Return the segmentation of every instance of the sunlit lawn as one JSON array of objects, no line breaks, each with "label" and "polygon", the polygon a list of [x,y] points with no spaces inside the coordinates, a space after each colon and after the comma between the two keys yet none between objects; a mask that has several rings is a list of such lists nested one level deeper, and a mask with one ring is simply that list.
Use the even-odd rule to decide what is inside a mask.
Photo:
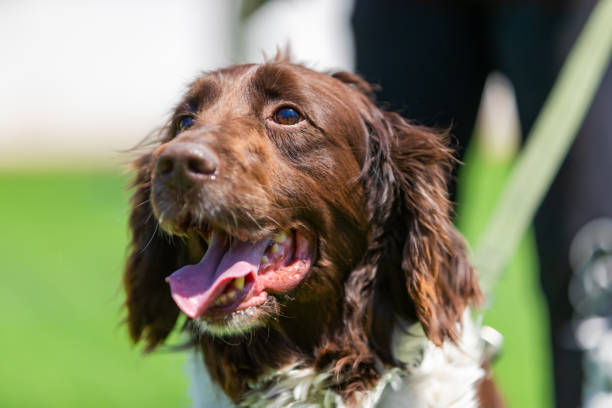
[{"label": "sunlit lawn", "polygon": [[[129,344],[122,320],[120,278],[127,240],[126,219],[128,211],[125,176],[101,172],[31,172],[0,172],[0,268],[2,279],[0,286],[0,308],[2,327],[0,338],[0,407],[152,407],[187,406],[186,379],[183,374],[183,358],[180,354],[165,353],[143,356]],[[549,358],[545,346],[543,311],[538,293],[535,259],[529,245],[524,244],[512,267],[499,286],[486,322],[503,332],[506,342],[503,354],[495,366],[495,372],[512,407],[549,407]],[[469,198],[462,209],[460,222],[468,237],[473,239],[480,229],[497,186],[505,175],[508,163],[486,161],[481,158],[473,158],[474,166],[465,173],[471,184],[462,191]]]},{"label": "sunlit lawn", "polygon": [[117,175],[98,173],[51,173],[34,172],[27,174],[4,174],[0,176],[1,199],[0,204],[0,270],[3,274],[0,289],[0,311],[2,318],[0,377],[0,407],[154,407],[165,407],[187,405],[185,393],[186,380],[181,374],[183,364],[180,355],[161,354],[144,357],[130,346],[122,325],[120,278],[127,237],[126,224],[127,209],[123,178]]}]

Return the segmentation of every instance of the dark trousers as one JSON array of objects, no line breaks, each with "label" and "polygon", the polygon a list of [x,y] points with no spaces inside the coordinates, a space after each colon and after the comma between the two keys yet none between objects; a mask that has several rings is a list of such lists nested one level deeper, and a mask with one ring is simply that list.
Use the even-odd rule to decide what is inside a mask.
[{"label": "dark trousers", "polygon": [[[563,61],[594,4],[589,1],[566,2],[520,1],[462,1],[448,2],[429,0],[356,0],[353,23],[356,45],[357,71],[368,80],[382,86],[377,99],[390,103],[390,108],[399,111],[406,117],[430,126],[451,127],[460,159],[472,133],[486,75],[495,70],[503,72],[514,84],[523,135],[528,134],[555,80]],[[609,70],[569,154],[538,212],[535,222],[538,251],[540,259],[542,287],[548,303],[554,367],[556,407],[580,407],[582,371],[581,353],[567,344],[563,337],[574,314],[568,298],[568,286],[571,274],[567,251],[574,235],[586,222],[599,217],[612,217],[612,70]]]}]

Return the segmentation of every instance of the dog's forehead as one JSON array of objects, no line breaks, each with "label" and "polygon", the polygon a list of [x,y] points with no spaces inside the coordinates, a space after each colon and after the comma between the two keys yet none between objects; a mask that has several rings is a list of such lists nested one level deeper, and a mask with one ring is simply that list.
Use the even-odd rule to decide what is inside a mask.
[{"label": "dog's forehead", "polygon": [[[248,72],[254,69],[255,65],[238,65],[204,74],[192,82],[184,98],[183,104],[188,106],[190,110],[194,112],[209,109],[219,104],[220,100],[224,100],[226,106],[230,99],[240,100],[239,96],[246,80]],[[232,101],[231,106],[237,107],[236,101]]]},{"label": "dog's forehead", "polygon": [[344,84],[328,75],[311,70],[302,66],[284,62],[274,62],[257,65],[253,64],[233,66],[208,73],[195,80],[191,85],[185,99],[192,109],[201,111],[219,105],[226,106],[230,105],[235,109],[257,108],[262,104],[269,101],[289,101],[299,104],[306,104],[312,100],[312,95],[317,93],[319,97],[328,92],[340,92]]}]

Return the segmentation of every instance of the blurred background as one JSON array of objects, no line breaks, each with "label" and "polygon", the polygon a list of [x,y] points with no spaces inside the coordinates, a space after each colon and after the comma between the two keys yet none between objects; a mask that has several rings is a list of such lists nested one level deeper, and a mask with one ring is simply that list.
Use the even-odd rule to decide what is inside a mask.
[{"label": "blurred background", "polygon": [[[127,164],[134,157],[128,150],[165,121],[187,84],[201,72],[241,62],[261,62],[289,43],[295,60],[317,70],[355,70],[355,50],[350,23],[353,0],[312,0],[270,1],[248,14],[249,8],[258,2],[177,0],[80,1],[0,0],[0,274],[0,314],[2,323],[0,377],[0,407],[111,406],[188,406],[183,355],[162,350],[147,356],[130,344],[123,322],[123,294],[120,284],[128,237],[127,222],[129,198]],[[505,345],[493,369],[509,407],[552,407],[552,388],[548,325],[539,283],[533,236],[529,233],[496,291],[484,321],[504,334]],[[520,129],[512,84],[501,73],[493,73],[486,82],[474,137],[468,150],[459,188],[458,224],[471,243],[481,231],[520,144]]]}]

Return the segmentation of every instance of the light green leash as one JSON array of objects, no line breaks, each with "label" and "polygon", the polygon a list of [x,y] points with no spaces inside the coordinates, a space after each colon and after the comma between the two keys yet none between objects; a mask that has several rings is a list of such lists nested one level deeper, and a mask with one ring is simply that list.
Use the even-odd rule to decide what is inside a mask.
[{"label": "light green leash", "polygon": [[527,144],[515,165],[484,230],[474,248],[473,262],[479,272],[479,280],[484,293],[489,297],[530,224],[537,208],[548,189],[564,158],[590,106],[608,65],[612,49],[612,0],[600,0],[596,6],[572,50],[544,106],[529,135]]}]

